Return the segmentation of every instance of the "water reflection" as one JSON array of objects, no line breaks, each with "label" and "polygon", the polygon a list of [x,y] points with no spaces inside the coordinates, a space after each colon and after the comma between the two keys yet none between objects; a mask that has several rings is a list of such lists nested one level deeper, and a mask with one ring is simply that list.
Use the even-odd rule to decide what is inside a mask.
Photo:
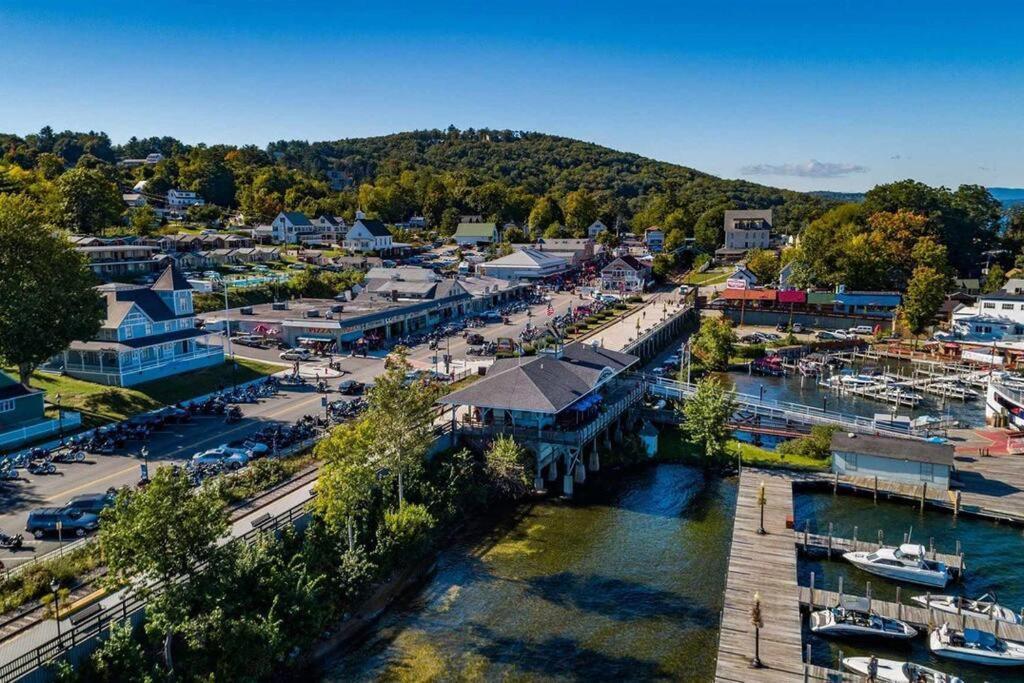
[{"label": "water reflection", "polygon": [[713,676],[726,563],[736,491],[734,481],[705,480],[701,472],[681,465],[662,465],[626,475],[608,475],[588,483],[578,503],[545,502],[528,509],[510,526],[486,540],[456,546],[442,553],[436,573],[413,598],[388,613],[362,644],[338,655],[327,671],[327,680],[531,679],[536,680],[710,680]]}]

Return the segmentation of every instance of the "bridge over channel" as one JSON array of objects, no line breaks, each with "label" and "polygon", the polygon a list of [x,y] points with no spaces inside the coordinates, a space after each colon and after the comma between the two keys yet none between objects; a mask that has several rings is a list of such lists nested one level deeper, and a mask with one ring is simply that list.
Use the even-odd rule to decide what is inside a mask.
[{"label": "bridge over channel", "polygon": [[[803,404],[767,399],[754,395],[732,391],[731,395],[739,410],[752,416],[790,423],[837,426],[847,431],[859,433],[906,438],[920,438],[905,429],[879,424],[872,418],[822,409],[817,407]],[[663,377],[645,374],[641,376],[650,395],[667,399],[684,400],[694,395],[698,386],[693,383],[681,382]]]}]

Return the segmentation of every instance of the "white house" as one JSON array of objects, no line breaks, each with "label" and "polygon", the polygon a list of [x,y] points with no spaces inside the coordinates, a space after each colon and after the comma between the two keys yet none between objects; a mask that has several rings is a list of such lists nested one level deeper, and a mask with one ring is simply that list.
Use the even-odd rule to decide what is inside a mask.
[{"label": "white house", "polygon": [[166,198],[168,210],[181,210],[186,209],[191,206],[204,206],[205,200],[194,192],[176,189],[172,189],[167,192]]},{"label": "white house", "polygon": [[122,198],[126,206],[130,208],[138,208],[144,206],[147,202],[145,197],[141,194],[136,192],[130,193],[122,193]]},{"label": "white house", "polygon": [[479,265],[478,270],[481,274],[505,280],[534,279],[540,279],[563,272],[569,267],[566,259],[533,249],[521,249],[503,257]]},{"label": "white house", "polygon": [[730,289],[746,289],[757,284],[758,280],[757,276],[744,266],[739,266],[733,272],[727,280],[727,287]]},{"label": "white house", "polygon": [[831,449],[833,454],[832,471],[839,475],[870,478],[877,476],[879,480],[916,485],[926,484],[938,490],[947,490],[954,461],[954,448],[952,444],[849,433],[839,431],[832,434]]},{"label": "white house", "polygon": [[663,250],[665,234],[661,227],[651,227],[645,229],[644,242],[649,252],[654,253],[659,253]]},{"label": "white house", "polygon": [[772,209],[764,210],[728,210],[724,212],[724,245],[716,251],[716,257],[725,260],[741,258],[749,249],[768,249],[771,244]]},{"label": "white house", "polygon": [[608,230],[608,228],[600,220],[596,220],[587,228],[587,236],[591,239],[596,239],[599,234]]},{"label": "white house", "polygon": [[346,234],[343,245],[345,249],[357,253],[379,252],[391,250],[393,246],[393,239],[391,233],[381,221],[358,217]]},{"label": "white house", "polygon": [[618,257],[605,266],[600,273],[602,290],[610,292],[629,293],[638,293],[643,291],[651,270],[634,257],[626,255]]},{"label": "white house", "polygon": [[322,214],[311,221],[325,240],[340,243],[344,238],[347,231],[347,225],[343,217]]},{"label": "white house", "polygon": [[271,223],[270,235],[275,242],[289,244],[295,244],[302,240],[302,237],[316,233],[316,229],[306,215],[300,212],[280,212]]},{"label": "white house", "polygon": [[1024,280],[1010,279],[1002,290],[980,295],[975,306],[962,306],[953,311],[952,318],[953,332],[962,337],[980,340],[999,340],[1024,334]]}]

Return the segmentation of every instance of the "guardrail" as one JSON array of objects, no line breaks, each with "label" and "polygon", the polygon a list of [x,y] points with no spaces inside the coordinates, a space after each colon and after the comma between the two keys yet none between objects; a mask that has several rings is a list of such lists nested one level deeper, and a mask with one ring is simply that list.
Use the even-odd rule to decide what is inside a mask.
[{"label": "guardrail", "polygon": [[[84,614],[78,620],[70,619],[71,626],[60,634],[16,658],[0,665],[0,683],[11,683],[54,661],[75,648],[89,642],[110,628],[112,623],[133,618],[144,608],[149,598],[134,591],[127,591],[121,601],[115,605]],[[243,534],[229,541],[251,543],[262,534],[275,531],[287,525],[292,525],[307,514],[310,498],[261,523]],[[157,583],[149,587],[150,595],[162,591],[164,583]]]}]

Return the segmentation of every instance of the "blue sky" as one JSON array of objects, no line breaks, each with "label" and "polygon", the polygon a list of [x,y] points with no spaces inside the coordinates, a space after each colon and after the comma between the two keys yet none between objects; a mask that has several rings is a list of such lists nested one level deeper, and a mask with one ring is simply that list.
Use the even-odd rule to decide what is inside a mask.
[{"label": "blue sky", "polygon": [[1019,30],[1024,8],[1007,3],[785,1],[672,3],[400,3],[300,2],[0,2],[0,130],[25,134],[48,124],[58,129],[106,130],[116,142],[132,136],[172,135],[188,142],[265,143],[279,139],[333,139],[449,125],[534,130],[574,137],[711,172],[796,189],[863,190],[877,183],[910,176],[932,184],[980,183],[991,186],[1024,186],[1024,45]]}]

